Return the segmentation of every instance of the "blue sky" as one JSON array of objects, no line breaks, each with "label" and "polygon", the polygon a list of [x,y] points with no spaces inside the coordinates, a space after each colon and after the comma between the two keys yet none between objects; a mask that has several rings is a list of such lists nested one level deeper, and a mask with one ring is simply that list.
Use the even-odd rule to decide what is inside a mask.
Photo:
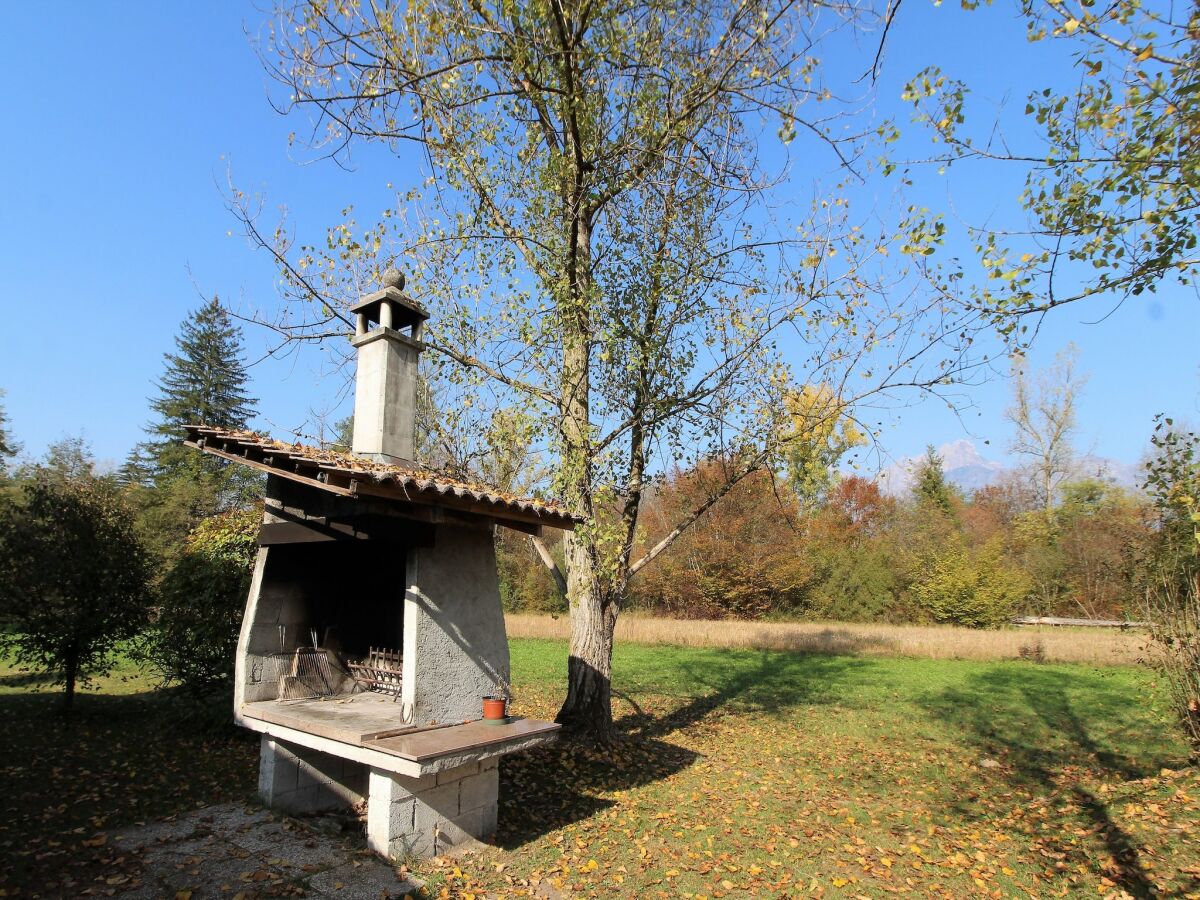
[{"label": "blue sky", "polygon": [[[217,293],[242,309],[272,307],[274,267],[247,246],[221,199],[228,167],[241,186],[265,192],[271,212],[282,203],[303,234],[318,235],[352,202],[367,218],[389,201],[388,181],[405,188],[417,169],[375,152],[358,156],[353,172],[327,164],[302,165],[289,153],[287,134],[298,126],[271,111],[266,80],[245,32],[261,28],[263,15],[250,4],[147,4],[131,3],[21,5],[10,9],[0,39],[0,76],[5,87],[5,132],[0,157],[6,177],[0,207],[0,305],[0,383],[17,440],[34,456],[63,434],[84,434],[100,459],[120,460],[141,435],[147,401],[181,318],[204,297]],[[1200,378],[1194,337],[1200,333],[1200,304],[1193,293],[1172,288],[1151,299],[1130,303],[1095,325],[1106,309],[1094,306],[1067,309],[1047,322],[1032,357],[1044,366],[1068,340],[1080,347],[1079,367],[1092,377],[1081,404],[1080,448],[1130,463],[1142,455],[1157,411],[1200,422]],[[968,14],[927,3],[903,7],[892,32],[881,93],[883,111],[895,106],[905,77],[933,61],[969,80],[984,103],[1020,102],[1026,86],[1065,83],[1071,70],[1060,46],[1026,46],[1021,26],[1007,7]],[[882,441],[893,458],[963,437],[992,442],[984,454],[1000,458],[1008,432],[1001,418],[1009,385],[999,377],[971,392],[971,406],[957,416],[933,401],[910,406],[890,421]],[[315,354],[262,362],[251,370],[263,428],[280,433],[303,426],[311,411],[332,406],[341,387]],[[963,169],[945,178],[924,174],[917,183],[933,205],[948,204],[970,221],[1010,216],[1019,182],[1001,174]],[[248,329],[250,357],[260,357],[269,335]]]}]

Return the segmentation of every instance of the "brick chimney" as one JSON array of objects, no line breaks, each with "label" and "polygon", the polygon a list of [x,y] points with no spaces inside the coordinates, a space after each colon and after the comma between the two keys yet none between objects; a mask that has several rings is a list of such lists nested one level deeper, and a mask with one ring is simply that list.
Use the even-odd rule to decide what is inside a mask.
[{"label": "brick chimney", "polygon": [[364,296],[351,310],[356,316],[356,333],[351,343],[358,350],[352,452],[382,463],[411,463],[415,461],[415,427],[418,360],[423,348],[423,327],[428,315],[421,307],[403,294],[404,275],[389,267],[382,276],[383,289]]}]

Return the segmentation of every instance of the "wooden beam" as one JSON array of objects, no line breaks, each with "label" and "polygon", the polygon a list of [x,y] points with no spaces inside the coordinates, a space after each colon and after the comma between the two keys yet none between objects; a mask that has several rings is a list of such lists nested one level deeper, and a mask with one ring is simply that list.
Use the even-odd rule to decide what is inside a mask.
[{"label": "wooden beam", "polygon": [[314,479],[283,469],[214,448],[200,442],[185,441],[186,445],[194,447],[212,455],[243,465],[247,465],[256,469],[323,490],[332,492],[343,496],[354,497],[355,493],[350,490],[322,483]]},{"label": "wooden beam", "polygon": [[[545,525],[570,531],[576,525],[570,515],[549,511],[543,513],[531,512],[515,508],[507,503],[461,497],[434,489],[408,488],[398,484],[384,485],[366,477],[356,477],[357,473],[291,452],[262,448],[262,461],[250,457],[251,448],[258,453],[260,445],[245,445],[224,437],[204,435],[194,440],[185,440],[185,444],[215,456],[273,474],[292,481],[342,496],[352,497],[369,496],[397,503],[414,504],[430,511],[429,521],[441,521],[442,510],[455,511],[493,520],[497,523],[521,532],[539,536]],[[209,440],[224,445],[219,449],[211,444]],[[300,474],[308,468],[313,474]]]},{"label": "wooden beam", "polygon": [[495,519],[498,523],[524,532],[526,528],[516,528],[517,524],[541,527],[547,525],[571,530],[575,524],[568,517],[563,524],[557,516],[535,514],[509,508],[491,502],[460,498],[448,493],[444,494],[433,490],[419,491],[406,489],[398,486],[388,487],[372,482],[359,481],[356,490],[358,496],[370,496],[396,501],[415,503],[470,513]]},{"label": "wooden beam", "polygon": [[362,540],[390,543],[396,543],[417,547],[434,546],[434,531],[431,526],[411,520],[378,516],[365,516],[343,521],[327,521],[323,519],[313,519],[263,523],[260,529],[259,546]]}]

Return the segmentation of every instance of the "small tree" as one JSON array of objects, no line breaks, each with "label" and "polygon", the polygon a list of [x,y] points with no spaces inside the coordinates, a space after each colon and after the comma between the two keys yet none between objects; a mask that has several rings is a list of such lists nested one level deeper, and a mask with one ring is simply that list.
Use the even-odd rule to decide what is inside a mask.
[{"label": "small tree", "polygon": [[1053,509],[1059,486],[1075,469],[1072,439],[1077,428],[1076,401],[1087,379],[1076,372],[1075,364],[1078,351],[1072,343],[1056,356],[1053,366],[1039,373],[1032,385],[1024,362],[1018,361],[1013,368],[1013,402],[1005,411],[1005,418],[1014,426],[1014,436],[1010,445],[1013,452],[1026,460],[1032,486],[1042,508],[1048,512]]},{"label": "small tree", "polygon": [[133,637],[145,622],[150,572],[146,553],[135,532],[132,513],[111,482],[89,478],[55,479],[42,475],[22,484],[20,499],[0,522],[0,606],[13,628],[0,639],[0,648],[21,663],[52,674],[65,687],[64,710],[70,713],[77,683],[111,670],[118,642]]},{"label": "small tree", "polygon": [[256,555],[261,509],[254,507],[221,515],[202,522],[188,537],[184,551],[165,576],[160,593],[161,605],[142,652],[164,680],[198,692],[225,687],[232,681],[234,660],[242,614]]},{"label": "small tree", "polygon": [[1159,415],[1152,441],[1156,453],[1147,464],[1145,488],[1158,512],[1158,543],[1145,593],[1145,615],[1151,623],[1151,637],[1159,651],[1154,660],[1164,674],[1178,713],[1193,746],[1200,752],[1200,435],[1180,429],[1173,420]]},{"label": "small tree", "polygon": [[1153,453],[1147,463],[1144,487],[1157,513],[1160,538],[1156,563],[1162,571],[1178,576],[1182,584],[1200,577],[1200,435],[1179,427],[1173,419],[1161,415],[1157,417],[1152,439]]}]

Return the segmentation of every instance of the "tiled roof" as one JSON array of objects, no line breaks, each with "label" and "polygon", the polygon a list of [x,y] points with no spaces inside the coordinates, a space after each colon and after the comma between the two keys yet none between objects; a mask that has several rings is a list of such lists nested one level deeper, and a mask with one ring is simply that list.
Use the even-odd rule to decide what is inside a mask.
[{"label": "tiled roof", "polygon": [[206,452],[332,492],[349,496],[365,495],[422,504],[443,506],[514,522],[570,529],[581,519],[557,502],[519,497],[419,467],[378,463],[356,455],[278,441],[254,432],[188,425],[185,443]]}]

